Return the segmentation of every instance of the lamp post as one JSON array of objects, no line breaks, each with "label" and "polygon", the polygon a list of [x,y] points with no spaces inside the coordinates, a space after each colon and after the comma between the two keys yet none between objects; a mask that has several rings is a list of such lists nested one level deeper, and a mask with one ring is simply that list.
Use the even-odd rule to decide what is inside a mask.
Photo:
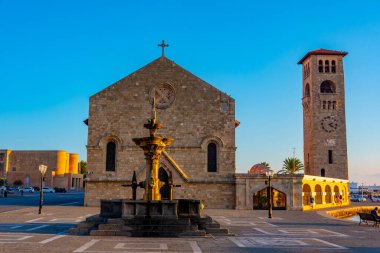
[{"label": "lamp post", "polygon": [[363,195],[364,188],[364,183],[362,183],[361,186],[361,198],[363,202],[364,194]]},{"label": "lamp post", "polygon": [[41,214],[43,199],[43,179],[47,169],[47,166],[45,165],[41,165],[39,166],[40,176],[40,195],[39,208],[39,212],[37,213]]},{"label": "lamp post", "polygon": [[272,218],[272,193],[271,184],[271,180],[274,174],[274,171],[273,170],[268,170],[266,173],[267,178],[268,176],[268,186],[269,190],[268,199],[268,218]]}]

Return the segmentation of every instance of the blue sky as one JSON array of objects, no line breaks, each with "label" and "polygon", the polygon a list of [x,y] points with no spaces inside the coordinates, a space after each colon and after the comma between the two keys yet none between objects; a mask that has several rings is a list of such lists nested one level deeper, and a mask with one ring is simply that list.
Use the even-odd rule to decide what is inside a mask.
[{"label": "blue sky", "polygon": [[86,159],[87,127],[81,122],[88,117],[88,100],[90,96],[160,56],[160,49],[156,45],[164,38],[170,45],[166,52],[167,57],[211,84],[234,97],[236,101],[236,118],[242,123],[237,129],[237,172],[246,172],[252,165],[261,161],[268,161],[273,169],[280,169],[284,158],[292,155],[292,148],[296,146],[296,155],[303,159],[301,88],[301,67],[295,63],[310,50],[321,48],[348,51],[349,55],[344,59],[345,69],[347,129],[350,179],[369,184],[380,183],[380,85],[380,15],[380,2],[375,0],[360,3],[356,1],[182,1],[110,1],[88,0],[76,1],[0,0],[0,148],[16,149],[61,149],[79,153],[81,159]]}]

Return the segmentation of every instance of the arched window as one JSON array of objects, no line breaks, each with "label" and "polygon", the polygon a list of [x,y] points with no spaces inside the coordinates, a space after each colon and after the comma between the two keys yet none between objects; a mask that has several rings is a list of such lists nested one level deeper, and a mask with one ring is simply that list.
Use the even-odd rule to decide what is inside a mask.
[{"label": "arched window", "polygon": [[332,196],[331,187],[328,185],[326,185],[325,190],[325,194],[326,198],[325,196],[326,203],[332,203]]},{"label": "arched window", "polygon": [[331,71],[332,73],[336,73],[336,64],[335,60],[332,60],[331,67]]},{"label": "arched window", "polygon": [[337,92],[335,90],[335,84],[332,82],[328,80],[321,82],[320,91],[322,93],[333,93]]},{"label": "arched window", "polygon": [[322,204],[322,189],[320,185],[318,183],[315,187],[315,203],[318,204]]},{"label": "arched window", "polygon": [[325,177],[325,169],[323,167],[321,170],[321,177]]},{"label": "arched window", "polygon": [[305,86],[304,96],[307,97],[311,96],[310,95],[310,87],[308,82]]},{"label": "arched window", "polygon": [[116,146],[115,142],[111,141],[107,143],[106,152],[106,171],[115,171],[116,165]]},{"label": "arched window", "polygon": [[321,60],[319,60],[318,65],[319,72],[322,73],[323,71],[323,61]]},{"label": "arched window", "polygon": [[325,73],[329,73],[330,68],[329,67],[329,62],[327,59],[325,62]]},{"label": "arched window", "polygon": [[208,154],[207,165],[207,171],[210,172],[217,172],[217,147],[215,143],[209,143],[207,149]]}]

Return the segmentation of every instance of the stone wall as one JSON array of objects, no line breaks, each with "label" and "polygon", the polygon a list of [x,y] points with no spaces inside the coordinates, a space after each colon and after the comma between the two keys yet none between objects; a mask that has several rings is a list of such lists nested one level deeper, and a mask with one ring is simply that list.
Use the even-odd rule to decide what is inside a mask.
[{"label": "stone wall", "polygon": [[39,164],[47,165],[47,170],[45,178],[45,185],[52,188],[52,171],[56,170],[57,160],[57,151],[11,151],[9,158],[7,178],[9,185],[12,185],[15,180],[21,180],[24,184],[24,186],[27,186],[27,182],[29,177],[29,182],[28,186],[40,186],[40,179]]},{"label": "stone wall", "polygon": [[[241,174],[235,174],[236,182],[236,209],[253,209],[253,194],[267,187],[265,183],[268,179],[265,175]],[[297,174],[295,175],[275,175],[272,180],[272,187],[286,194],[286,210],[302,210],[302,182],[303,174]]]}]

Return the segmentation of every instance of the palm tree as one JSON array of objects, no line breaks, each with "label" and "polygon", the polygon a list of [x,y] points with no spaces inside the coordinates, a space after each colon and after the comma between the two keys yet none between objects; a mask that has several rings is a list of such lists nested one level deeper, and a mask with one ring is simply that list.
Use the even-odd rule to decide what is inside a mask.
[{"label": "palm tree", "polygon": [[304,169],[302,168],[304,167],[302,163],[299,159],[294,157],[295,158],[287,157],[283,162],[283,166],[282,170],[279,171],[278,174],[294,174]]},{"label": "palm tree", "polygon": [[265,162],[260,162],[259,164],[266,166],[269,170],[270,166],[269,163],[264,161]]}]

